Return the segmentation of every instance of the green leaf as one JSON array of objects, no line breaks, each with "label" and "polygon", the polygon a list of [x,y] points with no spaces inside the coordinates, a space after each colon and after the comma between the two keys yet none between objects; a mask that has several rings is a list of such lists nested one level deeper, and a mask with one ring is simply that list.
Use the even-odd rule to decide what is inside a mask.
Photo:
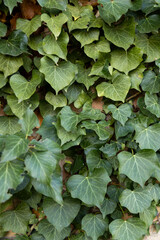
[{"label": "green leaf", "polygon": [[103,216],[103,220],[106,216],[107,215],[108,215],[114,212],[115,210],[117,205],[115,201],[111,200],[112,199],[105,198],[100,208],[100,210]]},{"label": "green leaf", "polygon": [[121,16],[126,13],[131,6],[131,1],[129,0],[116,0],[112,1],[108,0],[98,0],[99,5],[98,10],[99,8],[100,15],[104,21],[108,23],[109,25],[114,22],[115,22],[120,19]]},{"label": "green leaf", "polygon": [[132,70],[138,67],[138,66],[142,61],[142,52],[139,48],[133,47],[127,51],[119,49],[115,50],[111,52],[111,66],[116,69],[120,71],[125,73],[126,75]]},{"label": "green leaf", "polygon": [[150,93],[146,92],[145,95],[145,99],[146,109],[152,113],[152,114],[156,115],[157,118],[160,118],[160,98],[159,100],[156,94],[151,95]]},{"label": "green leaf", "polygon": [[17,31],[13,31],[9,36],[7,40],[3,39],[0,39],[0,53],[5,55],[17,56],[23,53],[23,52],[27,52],[27,45],[28,41],[27,37],[24,33],[19,30],[15,30]]},{"label": "green leaf", "polygon": [[154,15],[147,16],[143,19],[141,19],[138,23],[138,24],[137,28],[140,33],[149,33],[153,31],[157,31],[160,27],[160,16],[157,14],[152,14]]},{"label": "green leaf", "polygon": [[82,106],[86,103],[91,103],[91,99],[89,95],[85,92],[82,90],[77,99],[74,103],[74,106],[79,109],[79,108],[84,107]]},{"label": "green leaf", "polygon": [[144,210],[145,211],[140,213],[140,218],[146,225],[147,226],[149,227],[153,222],[154,218],[156,217],[157,213],[156,207],[153,205],[152,204],[149,208]]},{"label": "green leaf", "polygon": [[51,92],[47,92],[46,97],[45,95],[45,100],[51,104],[52,105],[53,105],[54,110],[57,108],[66,106],[67,105],[67,101],[66,97],[62,94],[55,95]]},{"label": "green leaf", "polygon": [[145,223],[138,218],[130,218],[127,220],[117,219],[111,222],[109,226],[109,229],[111,233],[113,238],[119,240],[137,240],[142,238],[142,234],[143,235],[147,233],[147,229]]},{"label": "green leaf", "polygon": [[5,77],[6,77],[18,71],[19,68],[23,65],[23,61],[21,57],[14,57],[2,55],[0,53],[0,71],[2,71],[3,72]]},{"label": "green leaf", "polygon": [[103,25],[104,34],[107,39],[115,45],[119,47],[121,47],[125,49],[126,50],[132,45],[134,41],[135,31],[135,22],[133,17],[129,17],[131,18],[125,18],[125,19],[122,23],[117,25],[118,26],[109,26],[106,24]]},{"label": "green leaf", "polygon": [[114,130],[111,126],[110,127],[108,122],[104,120],[105,121],[100,121],[97,123],[94,121],[83,121],[82,125],[81,126],[87,129],[90,129],[96,132],[96,133],[99,137],[100,140],[108,140],[113,136]]},{"label": "green leaf", "polygon": [[57,39],[58,36],[60,35],[63,24],[65,24],[67,22],[68,18],[64,13],[60,13],[58,16],[54,16],[50,17],[48,14],[44,13],[41,16],[41,21],[45,21],[43,22],[47,23],[47,25],[48,27],[55,37]]},{"label": "green leaf", "polygon": [[156,7],[156,3],[155,5],[156,0],[152,0],[148,1],[149,0],[143,0],[142,5],[142,10],[145,14],[146,12],[146,16],[147,15],[159,9],[160,8]]},{"label": "green leaf", "polygon": [[124,102],[127,94],[129,90],[130,86],[130,78],[127,76],[123,74],[115,74],[112,79],[112,83],[104,82],[103,82],[96,87],[97,91],[99,97],[105,96],[105,97],[113,100],[114,101],[120,101]]},{"label": "green leaf", "polygon": [[149,37],[145,34],[137,34],[135,42],[136,47],[140,48],[143,52],[143,53],[147,55],[146,63],[147,62],[152,62],[160,58],[160,36],[158,35],[153,35]]},{"label": "green leaf", "polygon": [[63,59],[66,60],[67,52],[67,45],[69,41],[69,37],[67,33],[66,32],[62,32],[60,36],[59,36],[57,40],[53,34],[49,35],[47,35],[43,40],[43,44],[42,42],[43,48],[43,50],[46,52],[44,53],[51,54],[59,56],[58,57]]},{"label": "green leaf", "polygon": [[33,111],[28,108],[26,112],[23,117],[23,119],[19,120],[19,124],[20,123],[22,127],[22,131],[25,133],[26,137],[26,138],[31,135],[32,131],[33,128],[39,126],[39,122],[37,117],[34,113]]},{"label": "green leaf", "polygon": [[125,104],[119,105],[121,106],[117,108],[115,105],[112,104],[108,106],[107,109],[112,112],[112,114],[113,118],[117,120],[124,126],[126,122],[130,116],[132,112],[131,109],[130,105],[129,104]]},{"label": "green leaf", "polygon": [[138,68],[130,72],[129,77],[130,75],[131,83],[131,88],[133,88],[139,91],[140,91],[140,89],[139,85],[141,84],[143,77],[143,73],[146,68],[145,67],[142,63]]},{"label": "green leaf", "polygon": [[143,91],[147,91],[151,94],[155,93],[159,93],[160,89],[160,75],[156,75],[153,71],[149,70],[147,71],[146,71],[143,79],[141,85]]},{"label": "green leaf", "polygon": [[73,35],[76,39],[78,41],[81,43],[81,47],[85,46],[83,45],[91,44],[93,41],[97,41],[99,39],[99,35],[100,33],[98,29],[92,29],[88,31],[84,30],[77,30],[73,32]]},{"label": "green leaf", "polygon": [[92,214],[88,214],[84,216],[82,220],[82,229],[85,230],[85,231],[87,235],[88,236],[92,237],[93,240],[97,240],[100,235],[101,237],[108,228],[108,221],[107,219],[103,219],[101,214],[95,214],[97,215]]},{"label": "green leaf", "polygon": [[41,58],[41,64],[40,71],[45,74],[45,79],[52,87],[56,92],[56,94],[61,90],[70,84],[74,78],[76,73],[77,73],[77,69],[76,65],[75,65],[68,61],[69,62],[61,62],[57,67],[52,60],[46,57],[42,57],[44,58]]},{"label": "green leaf", "polygon": [[20,131],[21,130],[21,126],[20,125],[18,122],[18,118],[14,117],[1,116],[0,119],[0,126],[1,126],[0,130],[0,134],[5,135],[12,135]]},{"label": "green leaf", "polygon": [[17,19],[16,24],[16,29],[18,29],[25,33],[27,36],[28,37],[34,32],[41,26],[41,17],[40,15],[36,15],[35,17],[30,20],[19,18]]},{"label": "green leaf", "polygon": [[71,231],[70,227],[65,228],[60,232],[57,231],[56,228],[45,219],[41,221],[40,222],[38,225],[38,232],[44,236],[46,240],[63,240],[68,236],[69,236]]},{"label": "green leaf", "polygon": [[0,22],[0,37],[4,37],[6,35],[7,31],[7,27],[4,23]]},{"label": "green leaf", "polygon": [[7,101],[9,106],[14,114],[19,118],[23,118],[22,117],[26,111],[29,105],[30,104],[25,101],[19,102],[16,96],[12,95],[8,95],[7,97]]},{"label": "green leaf", "polygon": [[130,212],[135,214],[143,212],[143,211],[149,207],[150,207],[152,199],[148,192],[147,188],[137,188],[132,191],[128,189],[125,189],[121,194],[119,200],[121,205],[127,208]]},{"label": "green leaf", "polygon": [[11,15],[12,12],[14,7],[17,6],[17,3],[22,3],[23,0],[11,0],[13,1],[7,0],[3,0],[6,7],[7,6],[9,9]]},{"label": "green leaf", "polygon": [[60,1],[55,0],[51,0],[46,2],[46,0],[38,0],[38,3],[43,7],[51,9],[54,8],[64,11],[62,10],[65,10],[67,6],[68,0],[58,0]]},{"label": "green leaf", "polygon": [[33,70],[32,73],[32,77],[30,81],[26,80],[23,76],[19,74],[13,74],[15,75],[11,76],[10,81],[11,88],[12,88],[15,94],[19,100],[20,103],[22,101],[28,99],[33,95],[36,90],[36,88],[41,81],[41,73],[37,70]]},{"label": "green leaf", "polygon": [[93,58],[95,60],[99,58],[101,53],[106,53],[110,52],[110,45],[108,41],[103,37],[100,37],[100,40],[98,42],[89,44],[84,46],[84,51],[88,57]]},{"label": "green leaf", "polygon": [[156,124],[154,124],[146,128],[142,126],[136,125],[135,127],[136,133],[135,138],[137,143],[139,143],[139,147],[142,149],[154,149],[152,150],[156,151],[160,148],[160,144],[159,140],[160,136],[160,124],[158,123]]},{"label": "green leaf", "polygon": [[55,227],[58,232],[60,232],[65,228],[71,224],[71,223],[77,215],[80,209],[80,205],[79,201],[76,200],[71,198],[65,198],[61,206],[60,204],[59,204],[52,200],[53,199],[46,198],[43,203],[43,208],[44,212],[47,217],[48,221]]},{"label": "green leaf", "polygon": [[6,85],[6,84],[8,80],[1,72],[0,75],[0,88],[1,88]]},{"label": "green leaf", "polygon": [[16,233],[26,234],[28,223],[31,217],[31,212],[28,205],[24,203],[22,203],[18,205],[18,207],[14,210],[12,210],[6,211],[0,214],[0,221],[3,227],[4,231],[12,231]]},{"label": "green leaf", "polygon": [[25,153],[28,151],[28,140],[25,139],[15,135],[10,135],[5,138],[5,147],[2,153],[1,160],[1,162],[4,162],[16,159],[16,158]]},{"label": "green leaf", "polygon": [[120,174],[124,174],[133,181],[138,183],[143,187],[145,183],[152,175],[157,167],[158,163],[158,160],[156,155],[154,151],[146,149],[147,150],[141,150],[137,153],[133,155],[131,153],[124,151],[118,154],[118,159],[120,164],[119,171]]},{"label": "green leaf", "polygon": [[102,203],[104,199],[105,193],[106,195],[107,185],[110,181],[107,171],[102,168],[98,168],[100,169],[96,169],[87,177],[80,175],[74,175],[70,177],[67,183],[67,187],[73,198],[77,198],[84,202],[86,204],[88,204],[92,206],[95,205],[99,207]]},{"label": "green leaf", "polygon": [[8,192],[9,189],[16,189],[16,188],[23,180],[22,174],[24,170],[24,166],[23,166],[22,162],[18,161],[14,161],[10,162],[0,163],[0,193],[1,191],[0,197],[0,201],[1,203],[7,201],[12,195],[9,193]]},{"label": "green leaf", "polygon": [[154,184],[153,186],[153,184],[149,184],[147,187],[150,194],[150,195],[155,202],[158,203],[158,202],[160,198],[160,186],[158,184]]}]

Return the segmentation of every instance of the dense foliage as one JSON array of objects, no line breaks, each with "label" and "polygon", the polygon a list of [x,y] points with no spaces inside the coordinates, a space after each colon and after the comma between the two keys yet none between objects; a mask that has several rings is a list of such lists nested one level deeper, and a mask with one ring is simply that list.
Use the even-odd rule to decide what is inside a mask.
[{"label": "dense foliage", "polygon": [[101,0],[97,1],[57,0],[0,0],[0,99],[1,103],[0,120],[0,150],[1,154],[0,169],[0,236],[4,236],[9,231],[16,233],[16,240],[105,240],[111,237],[117,240],[140,240],[148,233],[148,229],[156,215],[156,207],[159,203],[160,197],[160,72],[160,0]]}]

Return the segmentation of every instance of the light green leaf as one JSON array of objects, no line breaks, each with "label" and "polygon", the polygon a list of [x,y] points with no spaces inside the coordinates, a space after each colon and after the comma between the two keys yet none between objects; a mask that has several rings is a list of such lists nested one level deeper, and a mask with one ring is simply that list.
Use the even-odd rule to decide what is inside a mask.
[{"label": "light green leaf", "polygon": [[65,228],[60,232],[57,231],[56,228],[45,219],[41,221],[40,222],[38,225],[38,232],[44,236],[46,240],[63,240],[68,236],[69,236],[71,231],[70,227]]},{"label": "light green leaf", "polygon": [[103,25],[103,21],[101,17],[99,16],[100,17],[95,17],[95,16],[91,18],[88,29],[93,28],[101,28]]},{"label": "light green leaf", "polygon": [[131,81],[131,88],[133,88],[139,91],[140,91],[139,85],[141,84],[143,77],[143,73],[146,68],[145,67],[142,63],[138,68],[130,72],[129,74]]},{"label": "light green leaf", "polygon": [[147,188],[137,188],[132,191],[128,189],[125,189],[121,194],[119,200],[121,205],[127,208],[130,212],[135,214],[143,212],[143,211],[149,207],[150,207],[152,199],[148,192]]},{"label": "light green leaf", "polygon": [[160,58],[160,36],[156,34],[149,37],[145,34],[137,34],[135,42],[136,47],[140,48],[143,52],[143,53],[147,55],[146,63],[147,62],[152,62]]},{"label": "light green leaf", "polygon": [[11,88],[12,88],[15,94],[19,100],[20,103],[23,100],[29,99],[34,93],[36,91],[36,87],[40,84],[42,75],[41,74],[38,70],[33,70],[32,73],[32,77],[30,81],[27,81],[23,76],[19,74],[13,74],[15,75],[11,76],[10,81]]},{"label": "light green leaf", "polygon": [[84,104],[88,102],[89,103],[91,103],[91,99],[89,95],[85,92],[82,90],[77,99],[74,103],[74,106],[79,109],[79,108],[83,107]]},{"label": "light green leaf", "polygon": [[43,48],[43,50],[46,52],[44,53],[51,54],[59,56],[58,57],[66,60],[67,52],[67,45],[69,41],[69,37],[67,33],[66,32],[62,32],[60,36],[59,36],[57,40],[53,34],[49,35],[47,35],[43,40],[43,44],[42,42]]},{"label": "light green leaf", "polygon": [[97,91],[99,97],[105,96],[105,97],[113,100],[114,101],[120,101],[124,102],[127,94],[130,88],[131,83],[130,82],[130,78],[127,76],[123,74],[115,74],[112,79],[112,83],[104,82],[103,82],[96,87]]},{"label": "light green leaf", "polygon": [[157,31],[160,27],[160,16],[157,14],[152,14],[154,15],[147,16],[143,19],[141,19],[138,23],[138,24],[137,28],[140,33],[149,33],[153,31]]},{"label": "light green leaf", "polygon": [[155,94],[151,95],[150,93],[146,92],[145,95],[145,99],[146,109],[152,113],[152,114],[156,115],[157,118],[160,118],[160,99],[157,98],[159,97]]},{"label": "light green leaf", "polygon": [[17,6],[17,3],[22,3],[23,0],[11,0],[13,1],[7,0],[3,0],[6,7],[7,6],[9,9],[10,15],[12,12],[14,7]]},{"label": "light green leaf", "polygon": [[1,160],[1,162],[4,162],[16,159],[16,158],[25,153],[28,151],[28,140],[25,139],[15,135],[10,135],[5,138],[5,147],[2,153]]},{"label": "light green leaf", "polygon": [[6,84],[8,80],[9,79],[5,78],[5,77],[1,72],[0,74],[0,88],[1,88],[6,85]]},{"label": "light green leaf", "polygon": [[101,53],[106,53],[110,52],[110,45],[108,41],[103,37],[100,37],[100,40],[98,42],[89,44],[84,46],[84,51],[88,57],[93,58],[95,60],[99,58]]},{"label": "light green leaf", "polygon": [[0,119],[0,134],[5,135],[12,135],[20,131],[21,129],[21,127],[19,123],[18,122],[18,118],[14,117],[1,116]]},{"label": "light green leaf", "polygon": [[83,47],[85,45],[92,43],[93,41],[97,41],[99,39],[99,35],[100,33],[98,29],[92,29],[88,31],[84,30],[77,30],[73,32],[73,35],[76,39],[78,41],[81,43],[81,47]]},{"label": "light green leaf", "polygon": [[4,37],[6,35],[7,31],[7,27],[4,23],[0,22],[0,37]]},{"label": "light green leaf", "polygon": [[147,91],[151,94],[155,93],[159,93],[160,89],[160,75],[156,75],[153,71],[149,70],[147,71],[146,71],[143,79],[141,85],[143,91]]},{"label": "light green leaf", "polygon": [[135,47],[133,47],[127,51],[119,49],[115,50],[111,52],[111,66],[116,69],[120,71],[125,73],[126,75],[132,70],[136,68],[141,63],[143,59],[142,60],[142,55],[143,55],[141,50]]},{"label": "light green leaf", "polygon": [[142,126],[136,125],[135,126],[136,133],[135,138],[137,143],[139,143],[139,147],[142,149],[153,149],[154,151],[158,151],[156,150],[160,149],[160,140],[159,142],[160,134],[160,123],[156,123],[158,124],[154,124],[146,128]]},{"label": "light green leaf", "polygon": [[157,184],[152,185],[154,184],[152,184],[148,184],[150,185],[147,185],[148,190],[150,194],[150,195],[155,202],[156,202],[157,204],[160,199],[160,186]]},{"label": "light green leaf", "polygon": [[28,205],[24,203],[22,203],[18,205],[18,207],[14,210],[12,210],[6,211],[0,214],[0,221],[3,227],[4,231],[12,231],[16,233],[26,234],[28,224],[32,214],[30,210]]},{"label": "light green leaf", "polygon": [[0,194],[0,203],[2,203],[8,200],[12,195],[9,193],[8,192],[9,189],[16,189],[16,188],[23,180],[22,174],[24,170],[24,166],[23,166],[22,162],[18,161],[14,161],[10,162],[0,163]]},{"label": "light green leaf", "polygon": [[16,57],[1,55],[0,53],[0,71],[2,71],[3,72],[5,77],[6,77],[18,71],[19,68],[23,65],[23,61],[21,57]]},{"label": "light green leaf", "polygon": [[45,100],[51,104],[52,105],[53,105],[54,110],[57,108],[66,106],[67,104],[67,99],[63,94],[55,95],[51,92],[48,92],[45,97]]},{"label": "light green leaf", "polygon": [[52,200],[53,199],[46,198],[43,203],[43,208],[44,212],[47,217],[48,221],[55,227],[58,232],[60,232],[65,228],[71,224],[71,223],[77,215],[80,209],[80,205],[79,201],[76,200],[69,197],[70,198],[65,198],[61,206],[60,204],[59,204]]},{"label": "light green leaf", "polygon": [[58,35],[59,36],[60,35],[63,24],[67,22],[68,18],[64,13],[60,13],[58,16],[54,17],[55,16],[51,17],[48,14],[44,13],[41,15],[41,21],[42,21],[46,22],[48,27],[50,30],[54,35],[57,40]]},{"label": "light green leaf", "polygon": [[123,104],[118,107],[118,108],[114,105],[112,104],[108,106],[107,109],[112,112],[112,114],[113,118],[117,120],[124,126],[126,122],[130,116],[132,112],[131,110],[131,106],[128,104]]},{"label": "light green leaf", "polygon": [[146,225],[147,226],[149,227],[153,222],[153,221],[157,214],[157,211],[155,205],[151,205],[149,208],[144,210],[145,211],[140,213],[140,218]]},{"label": "light green leaf", "polygon": [[118,26],[109,26],[106,24],[103,25],[104,34],[107,39],[115,45],[119,47],[121,47],[125,49],[126,50],[132,45],[134,41],[135,31],[135,22],[133,17],[129,17],[131,18],[125,18],[125,19],[122,23],[117,25]]},{"label": "light green leaf", "polygon": [[154,151],[146,149],[147,150],[141,150],[137,153],[133,155],[129,152],[124,151],[118,154],[118,159],[120,164],[119,171],[120,174],[124,174],[133,181],[138,183],[143,187],[146,181],[151,177],[158,165],[158,160],[156,155]]},{"label": "light green leaf", "polygon": [[19,102],[16,96],[12,95],[8,95],[7,97],[7,101],[9,106],[14,114],[19,118],[23,118],[22,117],[26,111],[29,105],[30,104],[26,102],[28,101],[23,101],[19,103]]},{"label": "light green leaf", "polygon": [[42,57],[44,58],[41,58],[41,64],[40,71],[45,74],[45,79],[52,87],[56,92],[56,94],[61,90],[70,84],[74,78],[76,73],[77,73],[77,69],[76,65],[75,65],[68,61],[69,62],[61,62],[57,67],[52,60],[46,57]]},{"label": "light green leaf", "polygon": [[147,228],[144,222],[142,221],[138,218],[130,218],[127,220],[117,219],[111,222],[109,226],[109,229],[112,235],[113,239],[122,240],[138,240],[142,238],[142,235],[147,234]]},{"label": "light green leaf", "polygon": [[107,185],[110,181],[107,171],[102,168],[98,168],[100,169],[95,169],[90,175],[86,177],[81,175],[74,175],[70,177],[67,183],[67,187],[73,198],[77,198],[84,202],[86,204],[92,205],[92,206],[96,205],[99,208],[102,203],[107,189]]},{"label": "light green leaf", "polygon": [[93,240],[97,240],[100,235],[101,237],[108,228],[108,219],[103,219],[101,214],[88,214],[84,216],[82,220],[82,229],[85,230],[85,231],[87,235],[88,236],[92,237]]},{"label": "light green leaf", "polygon": [[18,29],[24,32],[27,36],[28,37],[34,32],[41,26],[41,17],[40,15],[36,15],[35,17],[30,20],[19,18],[17,19],[16,24],[16,29]]},{"label": "light green leaf", "polygon": [[65,11],[67,6],[68,0],[58,0],[60,1],[54,0],[47,1],[45,0],[38,0],[38,2],[42,7],[51,9],[55,8],[63,11],[64,9]]},{"label": "light green leaf", "polygon": [[28,108],[26,112],[23,117],[23,119],[19,120],[19,124],[20,123],[22,127],[22,131],[25,133],[26,137],[26,138],[31,135],[32,131],[33,128],[39,126],[39,122],[37,117],[33,111]]},{"label": "light green leaf", "polygon": [[142,5],[142,10],[145,14],[146,12],[146,16],[147,15],[155,11],[159,10],[159,9],[156,5],[156,0],[152,0],[148,1],[149,0],[143,0]]},{"label": "light green leaf", "polygon": [[131,1],[129,0],[116,0],[112,1],[108,0],[98,0],[99,5],[98,10],[99,8],[100,15],[103,19],[106,22],[110,25],[111,23],[115,22],[120,19],[121,16],[126,13],[131,6]]},{"label": "light green leaf", "polygon": [[115,201],[111,199],[105,198],[100,208],[100,210],[103,216],[103,220],[106,216],[107,215],[108,215],[114,212],[116,208],[117,205]]},{"label": "light green leaf", "polygon": [[87,29],[88,27],[88,25],[90,21],[90,17],[88,16],[84,16],[80,17],[77,19],[72,20],[72,17],[70,18],[69,19],[67,22],[68,27],[69,31],[70,32],[76,29]]}]

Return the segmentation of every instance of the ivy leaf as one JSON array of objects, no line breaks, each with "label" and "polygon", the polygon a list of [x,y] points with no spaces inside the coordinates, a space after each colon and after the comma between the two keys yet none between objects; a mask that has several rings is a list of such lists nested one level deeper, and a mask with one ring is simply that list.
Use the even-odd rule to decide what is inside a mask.
[{"label": "ivy leaf", "polygon": [[14,7],[17,6],[17,3],[22,3],[23,0],[11,0],[13,1],[7,0],[3,0],[6,7],[7,6],[9,9],[11,15],[12,12]]},{"label": "ivy leaf", "polygon": [[71,231],[70,227],[65,228],[60,232],[57,231],[56,228],[45,219],[41,221],[40,222],[38,225],[38,232],[44,236],[46,240],[63,240],[68,236],[69,236]]},{"label": "ivy leaf", "polygon": [[58,36],[60,35],[63,24],[65,24],[67,22],[68,18],[64,13],[61,13],[57,16],[50,17],[48,14],[44,13],[41,16],[41,21],[42,21],[46,22],[48,27],[55,37],[57,39]]},{"label": "ivy leaf", "polygon": [[103,82],[96,87],[97,91],[99,97],[105,96],[105,97],[113,100],[114,101],[120,101],[124,102],[127,94],[129,90],[130,86],[130,78],[127,76],[123,74],[115,74],[112,79],[112,83],[104,82]]},{"label": "ivy leaf", "polygon": [[3,227],[4,231],[12,231],[17,233],[26,234],[28,223],[31,217],[31,212],[28,205],[26,203],[22,203],[18,205],[18,207],[14,210],[12,210],[6,211],[0,214],[0,221]]},{"label": "ivy leaf", "polygon": [[159,9],[156,5],[155,7],[155,4],[156,0],[152,0],[148,1],[147,0],[143,0],[142,5],[142,10],[145,14],[146,12],[146,16],[147,15]]},{"label": "ivy leaf", "polygon": [[0,71],[2,71],[3,72],[5,77],[6,77],[18,71],[19,68],[23,65],[23,61],[21,57],[15,57],[7,56],[0,54]]},{"label": "ivy leaf", "polygon": [[23,119],[19,120],[19,124],[20,123],[22,127],[22,131],[25,133],[26,137],[26,138],[31,135],[32,131],[33,128],[39,126],[39,122],[37,117],[34,113],[33,111],[28,108],[26,112],[23,117]]},{"label": "ivy leaf", "polygon": [[115,210],[117,205],[116,202],[111,199],[109,199],[105,198],[100,208],[100,210],[103,216],[103,220],[106,216],[107,215],[108,215],[114,212]]},{"label": "ivy leaf", "polygon": [[62,94],[54,95],[53,93],[49,92],[48,92],[45,97],[46,101],[50,103],[52,105],[53,105],[54,110],[57,108],[66,106],[67,104],[67,98]]},{"label": "ivy leaf", "polygon": [[147,55],[146,63],[147,62],[152,62],[160,58],[160,36],[158,35],[153,35],[149,37],[145,34],[137,34],[135,42],[136,47],[140,48],[143,52],[143,53]]},{"label": "ivy leaf", "polygon": [[18,29],[25,33],[27,36],[28,37],[34,32],[41,26],[41,16],[37,15],[35,17],[30,20],[19,18],[17,19],[16,24],[16,29]]},{"label": "ivy leaf", "polygon": [[115,22],[120,19],[121,16],[126,13],[131,6],[131,4],[130,0],[120,0],[122,1],[116,0],[112,1],[108,0],[98,0],[99,5],[98,10],[99,8],[100,15],[104,21],[108,23],[109,25],[114,22]]},{"label": "ivy leaf", "polygon": [[113,238],[115,239],[122,240],[136,240],[141,239],[143,235],[147,233],[147,229],[145,223],[141,220],[138,218],[130,218],[127,220],[117,219],[111,222],[109,226],[109,229],[111,233]]},{"label": "ivy leaf", "polygon": [[131,153],[124,151],[118,154],[118,158],[120,165],[119,172],[120,174],[124,174],[128,177],[133,181],[138,183],[143,187],[145,183],[152,175],[157,167],[158,163],[158,160],[156,155],[154,151],[153,150],[149,150],[145,149],[147,150],[141,150],[133,156]]},{"label": "ivy leaf", "polygon": [[77,73],[77,69],[76,65],[75,65],[68,61],[69,62],[61,62],[57,67],[52,60],[46,57],[43,57],[41,60],[41,64],[40,71],[45,74],[45,79],[52,87],[56,92],[56,94],[61,90],[70,84],[74,78],[76,73]]},{"label": "ivy leaf", "polygon": [[107,185],[110,181],[107,171],[102,168],[98,168],[100,169],[96,169],[87,177],[80,175],[74,175],[70,177],[67,183],[67,187],[73,198],[77,198],[84,202],[86,204],[100,206],[102,203],[104,199],[105,193],[106,195]]},{"label": "ivy leaf", "polygon": [[68,0],[60,0],[57,2],[56,0],[52,0],[48,2],[48,0],[46,3],[46,0],[38,0],[38,2],[41,6],[42,7],[51,9],[55,8],[63,11],[64,9],[65,11],[67,6]]},{"label": "ivy leaf", "polygon": [[156,115],[157,118],[160,118],[160,101],[157,96],[156,94],[151,95],[150,93],[146,92],[145,95],[145,99],[146,109],[152,113],[152,114]]},{"label": "ivy leaf", "polygon": [[46,52],[44,53],[51,54],[59,56],[58,57],[63,59],[66,60],[67,52],[67,45],[69,41],[69,37],[67,33],[66,32],[62,32],[60,36],[59,36],[57,40],[56,39],[54,35],[53,34],[51,35],[47,35],[43,40],[43,50]]},{"label": "ivy leaf", "polygon": [[140,33],[149,33],[153,31],[157,31],[160,27],[160,16],[157,14],[152,14],[154,15],[147,16],[143,19],[141,19],[138,23],[138,24],[137,28]]},{"label": "ivy leaf", "polygon": [[127,208],[130,212],[135,214],[143,212],[143,211],[149,207],[150,207],[152,199],[148,192],[147,188],[137,188],[132,191],[128,189],[124,190],[121,194],[119,200],[121,205]]},{"label": "ivy leaf", "polygon": [[93,58],[95,60],[99,58],[101,53],[106,53],[110,52],[110,45],[108,41],[103,37],[102,36],[98,42],[89,44],[84,46],[84,51],[88,57]]},{"label": "ivy leaf", "polygon": [[118,26],[109,26],[106,24],[103,25],[104,34],[107,39],[115,45],[119,47],[121,47],[125,49],[126,50],[132,45],[134,41],[135,31],[135,22],[133,17],[129,17],[131,18],[125,18],[125,19],[122,23],[117,25]]},{"label": "ivy leaf", "polygon": [[116,69],[120,71],[125,73],[126,75],[132,70],[136,68],[141,63],[143,59],[142,58],[142,52],[139,48],[133,47],[127,51],[119,49],[115,50],[111,52],[111,66]]},{"label": "ivy leaf", "polygon": [[18,122],[18,118],[14,117],[1,116],[0,119],[0,126],[1,126],[0,130],[0,134],[5,135],[10,134],[8,135],[12,135],[20,131],[21,129],[21,127],[19,123]]},{"label": "ivy leaf", "polygon": [[156,217],[157,213],[156,207],[153,205],[152,204],[149,208],[144,210],[145,211],[140,213],[140,218],[146,225],[147,226],[149,227],[153,222],[154,218]]},{"label": "ivy leaf", "polygon": [[36,90],[36,88],[41,81],[41,73],[37,70],[33,70],[32,73],[32,77],[30,81],[27,81],[23,76],[19,74],[13,74],[15,75],[11,76],[10,81],[11,88],[12,88],[15,94],[19,100],[19,102],[20,102],[29,98],[33,95]]},{"label": "ivy leaf", "polygon": [[16,158],[25,153],[28,151],[28,140],[15,135],[10,135],[5,138],[5,147],[2,153],[1,160],[1,162],[4,162],[16,159]]},{"label": "ivy leaf", "polygon": [[6,84],[8,80],[8,79],[3,76],[5,75],[1,73],[0,76],[0,88],[1,88],[6,85]]},{"label": "ivy leaf", "polygon": [[145,67],[143,64],[140,64],[138,68],[130,72],[129,77],[130,75],[131,83],[131,88],[133,88],[139,91],[140,91],[140,89],[139,85],[141,84],[143,77],[143,73],[146,68]]},{"label": "ivy leaf", "polygon": [[43,208],[44,212],[47,217],[48,221],[55,227],[58,232],[60,232],[65,228],[71,224],[71,223],[77,215],[80,209],[80,205],[79,201],[76,200],[71,198],[65,198],[62,205],[59,204],[52,200],[53,199],[46,198],[43,203]]},{"label": "ivy leaf", "polygon": [[120,105],[121,106],[117,108],[115,105],[112,104],[108,106],[107,109],[112,112],[112,114],[113,118],[117,120],[124,126],[126,122],[130,116],[132,112],[131,109],[131,108],[128,104],[124,104]]},{"label": "ivy leaf", "polygon": [[151,94],[155,93],[159,93],[160,89],[160,75],[157,75],[156,77],[156,75],[153,71],[149,70],[148,72],[147,70],[142,81],[141,86],[143,90],[143,91],[147,91]]},{"label": "ivy leaf", "polygon": [[100,33],[98,29],[92,29],[88,31],[84,30],[77,30],[73,32],[73,35],[76,39],[78,41],[81,43],[81,47],[85,46],[83,45],[91,44],[93,41],[97,41],[99,39],[99,35]]},{"label": "ivy leaf", "polygon": [[19,103],[17,97],[13,95],[8,95],[7,97],[7,101],[9,106],[14,114],[19,118],[23,118],[22,117],[27,109],[29,104],[25,101],[23,101]]},{"label": "ivy leaf", "polygon": [[12,162],[8,162],[0,163],[0,190],[1,194],[0,195],[0,202],[2,203],[8,200],[12,195],[9,193],[8,192],[9,189],[16,189],[16,188],[23,180],[22,174],[24,170],[24,166],[23,166],[22,162],[18,161],[10,161]]},{"label": "ivy leaf", "polygon": [[108,140],[113,136],[114,130],[112,127],[110,127],[108,122],[104,120],[105,121],[100,121],[97,123],[94,121],[83,121],[82,125],[80,126],[87,128],[85,129],[90,129],[96,132],[96,133],[99,137],[100,140]]},{"label": "ivy leaf", "polygon": [[7,27],[4,23],[0,22],[0,37],[4,37],[6,35],[7,31]]},{"label": "ivy leaf", "polygon": [[101,214],[88,214],[84,216],[82,220],[82,229],[86,231],[87,236],[92,237],[93,240],[97,240],[100,235],[101,237],[108,228],[108,219],[103,219]]},{"label": "ivy leaf", "polygon": [[150,195],[155,202],[158,203],[158,202],[160,198],[160,186],[158,184],[154,184],[153,186],[153,184],[149,184],[147,187],[150,194]]},{"label": "ivy leaf", "polygon": [[152,150],[156,151],[160,148],[160,144],[159,140],[160,136],[160,124],[158,123],[156,124],[154,124],[146,128],[142,126],[136,125],[135,127],[136,133],[135,138],[137,143],[139,143],[139,147],[142,149],[154,149]]}]

